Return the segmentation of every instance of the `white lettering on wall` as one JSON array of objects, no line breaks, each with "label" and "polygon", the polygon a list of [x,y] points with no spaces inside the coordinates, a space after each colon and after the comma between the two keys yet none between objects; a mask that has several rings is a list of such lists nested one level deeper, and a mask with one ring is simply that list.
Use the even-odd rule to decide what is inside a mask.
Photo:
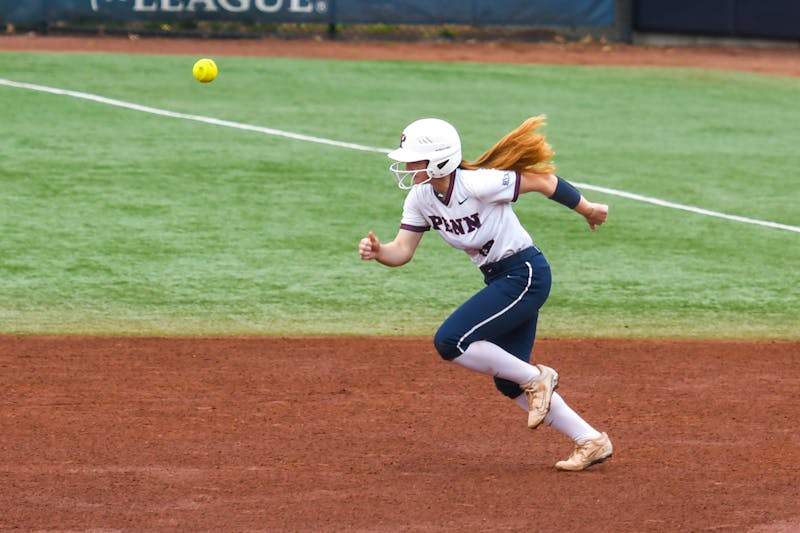
[{"label": "white lettering on wall", "polygon": [[255,5],[256,9],[262,12],[271,13],[275,13],[281,10],[283,4],[283,0],[275,0],[270,4],[265,0],[255,0]]},{"label": "white lettering on wall", "polygon": [[178,12],[183,11],[183,4],[182,0],[161,0],[161,10],[165,12]]},{"label": "white lettering on wall", "polygon": [[135,0],[133,9],[135,11],[154,12],[158,10],[158,6],[155,4],[155,0]]},{"label": "white lettering on wall", "polygon": [[290,12],[309,13],[313,13],[314,8],[310,0],[290,0],[289,10]]},{"label": "white lettering on wall", "polygon": [[[290,13],[326,13],[328,6],[326,0],[181,0],[133,0],[133,12],[159,12],[174,13],[187,11],[192,12],[216,12],[220,10],[235,13],[249,12],[252,8],[258,11],[266,13],[276,13],[281,11],[285,8]],[[99,0],[90,0],[91,8],[95,12],[99,11]],[[114,0],[103,0],[108,4]],[[130,0],[116,0],[120,2],[127,2]]]},{"label": "white lettering on wall", "polygon": [[214,2],[214,0],[189,0],[186,5],[186,11],[197,11],[196,6],[198,4],[202,4],[203,8],[203,11],[209,12],[218,11],[218,8]]}]

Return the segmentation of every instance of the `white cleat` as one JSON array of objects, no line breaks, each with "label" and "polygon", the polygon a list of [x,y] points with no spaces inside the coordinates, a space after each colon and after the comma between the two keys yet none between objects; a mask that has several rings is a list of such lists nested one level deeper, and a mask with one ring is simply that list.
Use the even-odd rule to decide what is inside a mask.
[{"label": "white cleat", "polygon": [[520,385],[527,397],[528,403],[528,427],[533,430],[540,425],[550,410],[550,405],[553,392],[558,387],[558,373],[552,368],[542,365],[535,365],[540,370],[540,374],[527,383]]},{"label": "white cleat", "polygon": [[572,453],[567,460],[557,462],[554,467],[559,470],[570,471],[582,471],[594,464],[602,462],[613,455],[613,447],[611,441],[606,433],[601,433],[601,436],[593,440],[589,440],[583,444],[576,444]]}]

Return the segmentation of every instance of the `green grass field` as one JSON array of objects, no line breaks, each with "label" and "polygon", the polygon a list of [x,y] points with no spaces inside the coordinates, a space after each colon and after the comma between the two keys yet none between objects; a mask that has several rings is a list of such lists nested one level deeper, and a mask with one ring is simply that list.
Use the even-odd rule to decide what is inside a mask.
[{"label": "green grass field", "polygon": [[[2,251],[0,262],[0,334],[241,335],[430,335],[451,310],[483,285],[481,276],[463,253],[450,248],[435,234],[426,235],[413,262],[395,270],[358,260],[356,243],[370,229],[385,241],[395,236],[404,195],[390,178],[386,155],[145,113],[81,99],[0,85],[0,160]],[[84,92],[146,106],[386,149],[396,146],[403,126],[417,118],[434,115],[451,121],[461,131],[465,157],[474,158],[530,115],[548,114],[547,133],[563,178],[743,217],[800,227],[800,80],[730,72],[589,67],[219,58],[220,76],[213,84],[198,84],[190,74],[195,57],[1,53],[0,78]],[[541,337],[678,337],[799,339],[800,331],[800,233],[692,213],[587,190],[588,198],[610,204],[610,221],[593,235],[579,216],[538,195],[522,196],[515,209],[554,267],[554,287],[539,323]]]}]

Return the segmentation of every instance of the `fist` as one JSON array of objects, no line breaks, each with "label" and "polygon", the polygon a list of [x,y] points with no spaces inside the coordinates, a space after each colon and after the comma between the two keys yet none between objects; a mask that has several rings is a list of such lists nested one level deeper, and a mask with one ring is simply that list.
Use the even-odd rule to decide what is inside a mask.
[{"label": "fist", "polygon": [[593,203],[592,208],[589,214],[585,217],[587,221],[590,226],[591,231],[595,231],[595,227],[601,225],[606,221],[608,214],[608,205],[602,204]]},{"label": "fist", "polygon": [[380,243],[379,241],[372,231],[370,231],[367,237],[361,239],[358,248],[360,256],[362,260],[372,260],[377,258],[380,247]]}]

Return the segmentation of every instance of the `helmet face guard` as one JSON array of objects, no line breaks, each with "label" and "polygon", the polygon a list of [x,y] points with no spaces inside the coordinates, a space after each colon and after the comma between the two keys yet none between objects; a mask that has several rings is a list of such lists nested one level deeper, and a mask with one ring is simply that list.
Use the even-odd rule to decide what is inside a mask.
[{"label": "helmet face guard", "polygon": [[429,173],[427,179],[418,183],[414,183],[414,179],[417,174],[423,172],[427,172],[427,170],[405,170],[404,166],[406,163],[398,161],[390,164],[390,170],[394,177],[399,188],[403,190],[409,190],[415,185],[420,185],[429,182],[432,178]]},{"label": "helmet face guard", "polygon": [[409,189],[414,185],[413,180],[417,172],[422,170],[408,171],[401,168],[402,164],[411,162],[424,161],[428,162],[426,170],[429,179],[417,184],[426,183],[431,180],[448,176],[458,167],[462,159],[461,145],[459,135],[453,126],[445,121],[438,119],[429,118],[418,120],[408,125],[403,131],[399,148],[387,155],[396,162],[390,165],[390,169],[401,189]]}]

